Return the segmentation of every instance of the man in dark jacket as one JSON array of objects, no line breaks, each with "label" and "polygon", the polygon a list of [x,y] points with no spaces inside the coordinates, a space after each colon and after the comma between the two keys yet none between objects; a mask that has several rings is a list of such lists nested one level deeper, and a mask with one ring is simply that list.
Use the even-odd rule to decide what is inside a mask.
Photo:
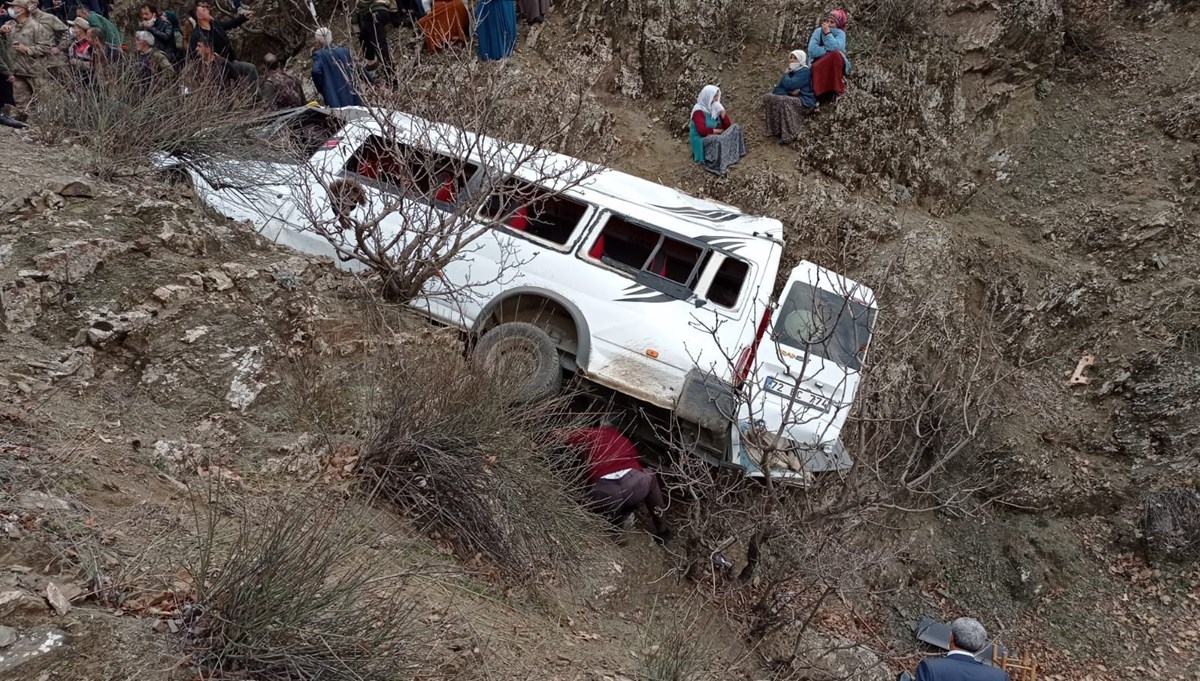
[{"label": "man in dark jacket", "polygon": [[8,115],[9,111],[15,110],[16,102],[13,91],[13,83],[9,81],[13,74],[8,54],[7,37],[4,32],[0,32],[0,125],[19,128],[24,127],[23,123]]},{"label": "man in dark jacket", "polygon": [[637,507],[644,504],[648,510],[654,527],[654,537],[661,545],[670,540],[672,533],[664,517],[665,505],[662,493],[656,478],[652,472],[646,471],[640,463],[636,446],[610,422],[603,420],[599,426],[576,430],[568,436],[566,443],[584,453],[588,469],[588,479],[591,486],[590,494],[594,509],[609,520],[616,528],[627,525]]},{"label": "man in dark jacket", "polygon": [[75,0],[63,1],[65,0],[40,0],[39,5],[42,10],[52,14],[64,23],[75,17]]},{"label": "man in dark jacket", "polygon": [[393,78],[393,68],[390,50],[389,29],[393,22],[393,16],[398,10],[396,0],[356,0],[351,13],[358,23],[367,69],[379,67],[387,79]]},{"label": "man in dark jacket", "polygon": [[229,61],[217,54],[213,45],[207,39],[200,38],[195,41],[195,49],[196,59],[190,68],[193,76],[192,80],[196,88],[223,88],[231,84],[236,78]]},{"label": "man in dark jacket", "polygon": [[188,56],[192,57],[196,56],[196,47],[201,38],[211,44],[217,55],[230,62],[238,61],[229,39],[228,32],[238,28],[254,17],[252,12],[244,12],[238,16],[219,20],[212,18],[210,0],[200,0],[196,3],[193,13],[196,24],[189,35]]},{"label": "man in dark jacket", "polygon": [[[946,656],[938,658],[929,658],[922,661],[917,668],[916,681],[1010,681],[1010,677],[1004,670],[985,665],[976,658],[976,654],[983,650],[988,644],[988,635],[982,624],[974,618],[962,617],[953,621],[950,626],[951,632],[949,642],[950,649]],[[907,677],[907,672],[900,677]]]},{"label": "man in dark jacket", "polygon": [[146,3],[141,5],[140,10],[141,27],[155,38],[154,46],[173,62],[177,61],[176,56],[175,30],[169,19],[161,13],[156,5]]}]

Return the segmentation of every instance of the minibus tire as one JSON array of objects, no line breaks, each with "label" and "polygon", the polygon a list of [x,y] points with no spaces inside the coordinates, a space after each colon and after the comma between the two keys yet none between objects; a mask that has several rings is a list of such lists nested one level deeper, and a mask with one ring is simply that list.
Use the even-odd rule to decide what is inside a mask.
[{"label": "minibus tire", "polygon": [[513,351],[526,353],[531,369],[525,376],[526,380],[513,388],[515,402],[531,402],[541,400],[558,394],[562,387],[562,372],[556,343],[542,328],[526,322],[507,322],[499,325],[486,332],[476,344],[475,359],[486,369],[494,371],[501,352]]}]

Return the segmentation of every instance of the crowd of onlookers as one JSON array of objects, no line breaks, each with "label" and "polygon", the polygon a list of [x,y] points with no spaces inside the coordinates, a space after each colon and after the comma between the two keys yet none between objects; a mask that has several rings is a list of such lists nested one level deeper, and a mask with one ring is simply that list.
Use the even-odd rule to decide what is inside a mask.
[{"label": "crowd of onlookers", "polygon": [[255,65],[238,61],[227,34],[253,18],[253,13],[234,6],[235,16],[215,19],[211,0],[199,0],[184,19],[147,1],[138,8],[138,21],[127,34],[110,19],[103,0],[7,0],[0,22],[0,105],[4,106],[2,123],[16,124],[39,94],[52,87],[77,88],[119,82],[125,86],[178,85],[183,93],[207,86],[241,85],[260,95],[269,107],[298,106],[305,102],[299,80],[283,72],[277,59],[268,54],[261,79]]},{"label": "crowd of onlookers", "polygon": [[[120,80],[121,84],[147,87],[169,83],[185,94],[206,87],[240,87],[257,95],[270,109],[304,105],[304,88],[275,55],[267,55],[259,65],[239,60],[229,34],[255,18],[238,0],[220,10],[209,0],[198,0],[183,17],[148,0],[138,8],[137,23],[123,30],[110,18],[109,0],[5,0],[0,18],[0,124],[19,126],[39,92],[52,87],[85,87]],[[352,12],[362,50],[361,59],[355,59],[347,47],[336,44],[329,28],[317,28],[312,37],[312,81],[321,98],[329,107],[359,104],[358,82],[387,82],[395,76],[389,43],[389,28],[406,25],[420,31],[426,51],[435,52],[452,45],[471,43],[472,33],[481,59],[499,59],[510,55],[516,46],[516,3],[511,0],[476,0],[474,22],[464,0],[356,0]],[[541,23],[550,6],[548,0],[519,0],[520,9],[530,24]]]},{"label": "crowd of onlookers", "polygon": [[[0,24],[0,124],[17,125],[40,90],[54,86],[87,87],[115,78],[135,87],[177,83],[184,94],[200,89],[237,87],[256,96],[269,109],[301,107],[306,101],[302,84],[275,55],[267,54],[260,66],[239,60],[229,34],[255,17],[236,0],[220,18],[214,12],[213,0],[198,0],[184,18],[146,1],[140,6],[130,40],[108,16],[106,0],[4,0]],[[547,0],[476,0],[474,23],[463,0],[356,0],[352,11],[363,53],[357,61],[346,46],[336,44],[332,30],[322,27],[313,32],[311,74],[314,87],[327,107],[361,105],[358,85],[363,81],[387,83],[395,78],[389,39],[389,27],[408,25],[423,34],[425,49],[432,52],[474,40],[480,59],[499,59],[512,54],[516,39],[516,9],[518,3],[529,24],[541,23],[550,6]],[[846,53],[847,12],[834,8],[821,17],[804,50],[791,50],[786,71],[764,101],[767,134],[787,145],[801,134],[803,119],[842,96],[851,64]],[[730,119],[717,86],[709,84],[701,91],[689,117],[689,135],[694,161],[720,176],[747,153],[741,127]]]}]

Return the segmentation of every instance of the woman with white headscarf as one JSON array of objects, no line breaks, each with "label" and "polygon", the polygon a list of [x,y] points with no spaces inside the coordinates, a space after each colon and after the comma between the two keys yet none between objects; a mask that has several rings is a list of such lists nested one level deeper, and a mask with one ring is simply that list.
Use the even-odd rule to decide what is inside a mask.
[{"label": "woman with white headscarf", "polygon": [[794,50],[789,55],[788,69],[781,77],[778,83],[764,99],[764,111],[768,136],[779,137],[779,144],[787,144],[799,137],[803,124],[803,118],[813,112],[817,105],[812,85],[812,76],[807,61],[807,54],[802,50]]},{"label": "woman with white headscarf", "polygon": [[733,123],[721,102],[721,93],[719,87],[712,85],[706,85],[699,94],[696,103],[693,107],[689,127],[689,136],[694,161],[703,164],[705,170],[722,176],[726,174],[728,167],[740,160],[747,153],[740,125]]}]

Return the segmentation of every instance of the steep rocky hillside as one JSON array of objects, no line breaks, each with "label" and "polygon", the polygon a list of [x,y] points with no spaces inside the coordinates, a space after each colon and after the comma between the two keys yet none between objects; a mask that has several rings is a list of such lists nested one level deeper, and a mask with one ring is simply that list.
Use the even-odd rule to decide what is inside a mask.
[{"label": "steep rocky hillside", "polygon": [[[789,230],[787,260],[812,259],[873,286],[884,305],[858,428],[896,417],[909,387],[944,379],[975,405],[940,416],[947,431],[971,436],[928,491],[943,507],[922,513],[891,508],[886,520],[852,528],[872,542],[871,568],[810,603],[806,584],[784,591],[778,603],[755,603],[765,585],[744,585],[720,570],[684,580],[685,551],[660,552],[642,536],[627,547],[598,541],[580,575],[531,592],[509,587],[475,557],[454,554],[441,539],[413,532],[406,519],[375,517],[368,525],[380,534],[363,551],[398,570],[433,565],[403,587],[436,654],[429,677],[531,679],[671,678],[651,663],[670,648],[699,661],[682,679],[888,678],[917,659],[908,624],[922,616],[978,615],[1007,643],[1035,654],[1051,679],[1193,678],[1200,653],[1200,573],[1195,565],[1146,555],[1140,522],[1147,494],[1200,482],[1196,397],[1200,376],[1195,300],[1200,124],[1199,25],[1193,8],[1092,3],[888,1],[849,5],[852,73],[846,98],[809,120],[809,135],[786,148],[763,136],[759,100],[824,8],[810,2],[737,3],[717,0],[566,2],[535,32],[524,27],[512,68],[534,87],[588,85],[588,109],[608,161],[624,170],[781,219]],[[66,645],[17,670],[18,678],[189,678],[177,614],[152,597],[181,591],[176,558],[194,549],[194,490],[221,479],[250,507],[317,490],[344,490],[346,458],[296,409],[297,370],[309,361],[353,371],[364,348],[405,344],[439,335],[372,298],[372,283],[266,244],[246,229],[205,215],[180,188],[154,179],[73,186],[72,150],[44,147],[29,136],[0,129],[0,184],[11,199],[0,216],[0,479],[1,484],[0,624],[20,630],[23,644],[63,632]],[[707,176],[689,162],[684,123],[695,94],[705,83],[719,83],[733,117],[745,124],[751,153],[726,179]],[[247,55],[302,50],[307,8],[262,1],[259,21],[240,36]],[[763,612],[800,619],[762,641],[753,635]],[[741,539],[723,548],[740,570],[748,548]],[[1069,381],[1084,354],[1095,356],[1082,384]],[[399,54],[412,54],[416,38],[399,35]],[[55,590],[74,603],[55,612]],[[13,659],[0,648],[0,673]]]}]

